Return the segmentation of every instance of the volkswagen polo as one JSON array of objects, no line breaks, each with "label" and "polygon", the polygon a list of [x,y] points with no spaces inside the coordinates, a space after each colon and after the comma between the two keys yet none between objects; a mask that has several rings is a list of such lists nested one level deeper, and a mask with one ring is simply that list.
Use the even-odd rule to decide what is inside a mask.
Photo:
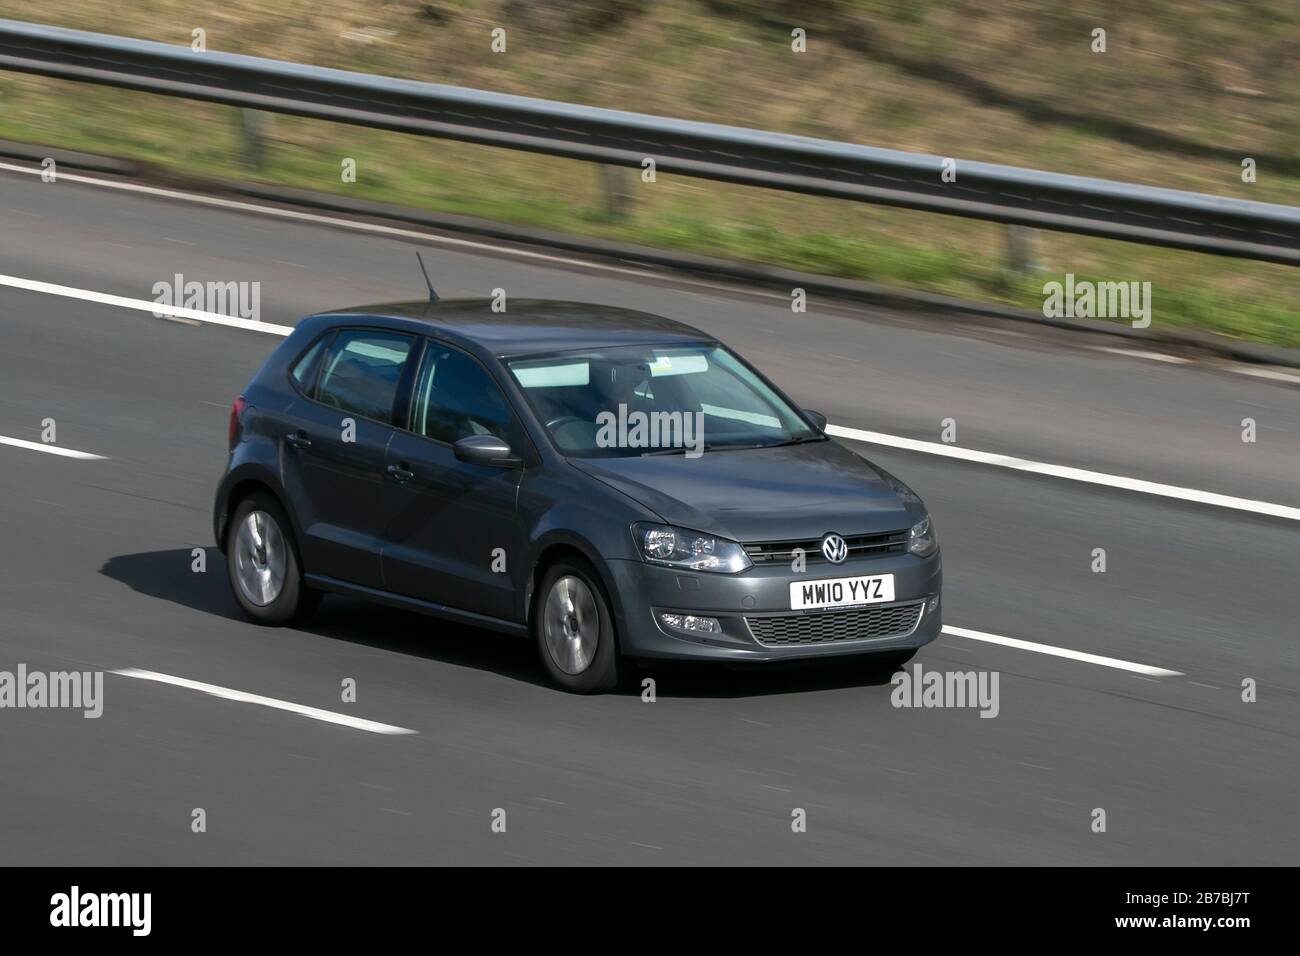
[{"label": "volkswagen polo", "polygon": [[822,415],[801,409],[756,369],[711,336],[673,320],[619,308],[553,301],[512,301],[504,313],[477,299],[380,305],[316,315],[301,321],[234,401],[229,420],[229,461],[215,497],[214,528],[237,602],[254,621],[274,626],[303,619],[329,591],[369,598],[459,623],[531,637],[553,682],[576,693],[615,688],[624,661],[659,659],[763,663],[872,655],[883,664],[900,664],[940,633],[941,558],[934,526],[920,498],[897,478],[825,435]]}]

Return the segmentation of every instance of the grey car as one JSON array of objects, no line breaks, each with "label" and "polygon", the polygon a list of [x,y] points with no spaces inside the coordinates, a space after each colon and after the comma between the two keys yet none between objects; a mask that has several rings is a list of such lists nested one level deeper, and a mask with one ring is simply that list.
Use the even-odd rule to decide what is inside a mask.
[{"label": "grey car", "polygon": [[824,435],[824,417],[799,408],[764,376],[713,337],[676,321],[631,310],[569,302],[513,301],[500,313],[486,299],[380,305],[310,316],[297,325],[232,405],[229,434],[230,456],[215,499],[214,526],[237,601],[254,621],[275,625],[303,619],[327,592],[361,595],[439,618],[531,637],[553,682],[576,693],[612,690],[629,659],[769,663],[873,655],[882,663],[901,664],[941,631],[941,561],[935,529],[920,498],[897,478]]}]

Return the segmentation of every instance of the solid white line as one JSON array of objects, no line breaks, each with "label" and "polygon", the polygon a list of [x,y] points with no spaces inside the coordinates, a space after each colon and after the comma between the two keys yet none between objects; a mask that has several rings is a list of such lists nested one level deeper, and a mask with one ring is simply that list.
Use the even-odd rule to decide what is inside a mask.
[{"label": "solid white line", "polygon": [[[675,276],[669,277],[648,269],[619,266],[471,240],[459,239],[419,230],[382,225],[330,216],[131,183],[119,182],[74,174],[60,173],[57,181],[65,181],[189,202],[245,212],[387,236],[487,252],[496,255],[511,256],[600,271],[651,279],[668,280],[675,284],[691,286],[729,293],[740,291],[751,296],[789,301],[788,295],[747,288],[739,280],[733,285]],[[42,170],[0,162],[0,170],[40,176]]]},{"label": "solid white line", "polygon": [[1020,471],[1182,500],[1229,509],[1300,521],[1300,507],[1295,507],[1103,473],[937,443],[829,424],[825,429],[828,434],[857,441],[990,465]]},{"label": "solid white line", "polygon": [[136,299],[6,275],[0,275],[0,285],[46,294],[76,299],[104,305],[160,314],[173,317],[190,319],[213,324],[286,336],[293,331],[292,327],[269,324],[254,320],[233,317],[222,314],[166,305],[148,300]]},{"label": "solid white line", "polygon": [[1000,645],[1033,652],[1085,662],[1155,677],[1169,677],[1184,676],[1181,672],[1089,653],[952,626],[943,626],[942,633],[953,636]]},{"label": "solid white line", "polygon": [[[663,274],[644,268],[635,268],[526,250],[484,242],[452,238],[423,231],[389,226],[176,190],[60,172],[59,180],[127,192],[131,192],[292,220],[403,238],[418,239],[425,242],[485,251],[497,255],[512,256],[650,279],[664,279]],[[674,275],[672,283],[734,294],[738,291],[755,297],[787,300],[789,296],[746,287],[739,281],[728,284]],[[1153,352],[1097,346],[1093,350],[1176,364],[1192,364],[1190,359]],[[1300,376],[1235,366],[1232,371],[1281,381],[1300,382]],[[0,170],[35,176],[43,175],[43,169],[0,162]],[[1011,330],[993,329],[1000,334],[1021,336],[1025,334]],[[299,268],[306,266],[280,259],[271,260]],[[40,218],[38,214],[16,209],[11,211]]]},{"label": "solid white line", "polygon": [[[825,432],[837,437],[1006,468],[1014,470],[1177,499],[1219,507],[1300,521],[1300,508],[1080,469],[888,434],[829,424]],[[166,306],[151,301],[134,299],[0,274],[0,285],[140,311],[159,312],[209,323],[282,336],[290,334],[293,328],[197,310]]]},{"label": "solid white line", "polygon": [[1228,370],[1241,374],[1265,379],[1295,383],[1300,383],[1300,375],[1269,369],[1258,369],[1245,366],[1233,366]]},{"label": "solid white line", "polygon": [[103,456],[61,447],[52,444],[33,442],[4,436],[0,436],[0,444],[76,459],[81,460],[106,460],[106,456]]},{"label": "solid white line", "polygon": [[1173,364],[1191,364],[1191,359],[1156,352],[1101,346],[1089,346],[1088,349],[1094,351]]},{"label": "solid white line", "polygon": [[[1213,506],[1300,521],[1300,508],[1080,469],[899,436],[831,424],[826,427],[826,433],[842,438],[1011,469],[1020,471],[1182,500]],[[134,299],[0,274],[0,285],[140,311],[160,312],[220,325],[284,336],[292,332],[293,328],[196,310],[166,306],[151,301]]]},{"label": "solid white line", "polygon": [[117,675],[163,683],[201,692],[227,700],[258,705],[289,712],[317,720],[378,734],[393,735],[415,734],[417,731],[293,703],[187,679],[135,668],[112,671]]}]

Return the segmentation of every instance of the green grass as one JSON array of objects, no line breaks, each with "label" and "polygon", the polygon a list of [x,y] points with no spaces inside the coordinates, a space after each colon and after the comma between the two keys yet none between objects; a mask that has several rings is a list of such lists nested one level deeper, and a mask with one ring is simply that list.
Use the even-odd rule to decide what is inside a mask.
[{"label": "green grass", "polygon": [[[1248,3],[1225,8],[1223,17],[1193,16],[1188,0],[1154,0],[1145,12],[1115,15],[1106,3],[1032,10],[1012,1],[793,0],[763,8],[728,0],[605,0],[585,12],[488,0],[423,3],[401,0],[362,9],[338,0],[288,0],[273,9],[252,0],[146,0],[121,8],[93,0],[49,0],[39,15],[50,22],[184,42],[192,25],[206,25],[214,48],[654,112],[1274,201],[1300,204],[1300,175],[1285,160],[1300,157],[1300,123],[1270,64],[1298,36],[1297,15]],[[1044,282],[1068,272],[1098,281],[1152,281],[1154,327],[1187,326],[1275,344],[1300,346],[1300,269],[1040,232],[1035,253],[1044,274],[1018,276],[1005,270],[1003,230],[994,224],[668,176],[634,187],[634,208],[624,220],[606,215],[597,168],[576,162],[281,117],[263,169],[240,168],[237,116],[233,109],[0,73],[0,137],[138,159],[178,173],[217,178],[244,178],[516,223],[1039,309]],[[872,43],[941,63],[1073,119],[1037,123],[1014,107],[986,105],[961,90],[871,55]],[[1096,21],[1108,27],[1113,54],[1102,60],[1076,48],[1080,30]],[[1126,143],[1126,123],[1138,123],[1195,149]],[[502,58],[487,53],[484,31],[496,22],[508,23],[512,53]],[[393,40],[368,46],[344,41],[342,33],[371,25],[392,31]],[[813,55],[791,57],[786,23],[807,24]],[[1263,156],[1258,184],[1241,184],[1238,154]],[[359,161],[358,183],[340,182],[342,157]]]}]

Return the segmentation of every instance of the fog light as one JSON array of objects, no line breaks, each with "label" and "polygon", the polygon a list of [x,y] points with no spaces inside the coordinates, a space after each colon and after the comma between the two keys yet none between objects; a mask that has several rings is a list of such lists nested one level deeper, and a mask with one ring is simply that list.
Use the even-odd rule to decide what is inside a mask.
[{"label": "fog light", "polygon": [[693,633],[721,633],[722,629],[719,621],[715,618],[664,612],[659,615],[661,623],[669,629]]},{"label": "fog light", "polygon": [[940,595],[937,593],[930,595],[925,608],[927,615],[932,614],[937,610],[940,600]]}]

